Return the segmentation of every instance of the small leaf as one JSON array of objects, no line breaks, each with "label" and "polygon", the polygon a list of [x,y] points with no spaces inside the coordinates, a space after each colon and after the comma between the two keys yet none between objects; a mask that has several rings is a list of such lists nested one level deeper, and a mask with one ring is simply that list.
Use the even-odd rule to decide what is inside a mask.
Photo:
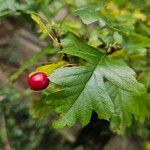
[{"label": "small leaf", "polygon": [[29,76],[33,74],[33,73],[40,72],[44,72],[48,77],[52,72],[53,74],[53,71],[63,66],[65,62],[61,61],[60,62],[52,64],[45,65],[37,68],[34,72],[29,75]]},{"label": "small leaf", "polygon": [[117,32],[114,32],[113,36],[114,42],[115,43],[121,44],[123,40],[122,36]]},{"label": "small leaf", "polygon": [[37,23],[44,34],[48,35],[49,33],[49,27],[44,24],[46,23],[43,23],[43,22],[39,16],[33,13],[31,13],[31,18]]},{"label": "small leaf", "polygon": [[97,47],[101,45],[102,43],[99,38],[99,32],[96,30],[92,31],[92,33],[90,35],[89,39],[88,44],[96,48]]},{"label": "small leaf", "polygon": [[85,6],[81,7],[75,10],[74,12],[75,14],[80,16],[80,17],[83,22],[83,23],[87,24],[87,25],[92,23],[98,20],[99,18],[99,13],[94,10],[96,9],[92,6]]}]

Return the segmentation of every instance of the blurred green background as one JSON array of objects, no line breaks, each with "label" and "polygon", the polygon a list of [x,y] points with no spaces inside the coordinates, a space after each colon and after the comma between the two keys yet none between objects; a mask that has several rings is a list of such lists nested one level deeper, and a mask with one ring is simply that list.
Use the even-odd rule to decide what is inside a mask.
[{"label": "blurred green background", "polygon": [[[124,40],[123,49],[114,54],[114,56],[123,59],[136,71],[139,81],[145,84],[148,92],[140,98],[148,105],[150,105],[150,98],[149,94],[150,90],[150,38],[150,12],[150,0],[118,0],[108,1],[104,0],[100,1],[94,0],[0,0],[0,150],[32,150],[36,149],[41,150],[102,150],[138,150],[145,149],[150,150],[150,122],[148,116],[144,123],[142,124],[133,123],[132,127],[128,129],[127,135],[122,136],[116,135],[109,130],[109,123],[103,120],[93,119],[88,126],[82,129],[80,125],[77,123],[70,129],[66,128],[62,130],[54,130],[52,126],[52,120],[58,118],[49,109],[45,104],[43,100],[47,92],[46,90],[41,93],[33,92],[28,88],[27,83],[28,74],[37,68],[36,67],[47,62],[54,62],[58,59],[53,51],[49,52],[49,47],[47,46],[50,41],[42,34],[37,33],[38,28],[30,16],[30,12],[33,11],[50,20],[61,23],[64,18],[66,19],[62,26],[63,34],[65,35],[69,28],[71,32],[85,36],[91,46],[96,47],[103,46],[103,42],[107,45],[110,41],[109,37],[106,30],[98,30],[92,25],[88,27],[80,26],[81,22],[75,20],[79,19],[71,15],[71,11],[76,8],[86,5],[96,5],[102,7],[102,12],[112,18],[125,25],[128,31],[137,33],[138,37],[133,37]],[[10,82],[11,77],[18,80],[14,83]],[[12,76],[20,67],[22,69],[13,76]],[[121,41],[122,39],[116,34],[115,36]],[[103,26],[103,20],[100,20],[100,25]],[[41,49],[46,51],[41,54]],[[149,110],[144,109],[146,110],[149,116]]]}]

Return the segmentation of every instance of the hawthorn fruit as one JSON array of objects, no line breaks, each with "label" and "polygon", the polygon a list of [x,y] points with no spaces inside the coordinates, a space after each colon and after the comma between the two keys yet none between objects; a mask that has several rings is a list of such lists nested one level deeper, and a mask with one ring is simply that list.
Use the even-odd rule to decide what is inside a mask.
[{"label": "hawthorn fruit", "polygon": [[39,73],[35,73],[30,76],[29,75],[28,82],[28,83],[31,89],[35,91],[43,90],[43,89],[47,88],[49,84],[49,80],[46,74],[42,72],[37,72]]}]

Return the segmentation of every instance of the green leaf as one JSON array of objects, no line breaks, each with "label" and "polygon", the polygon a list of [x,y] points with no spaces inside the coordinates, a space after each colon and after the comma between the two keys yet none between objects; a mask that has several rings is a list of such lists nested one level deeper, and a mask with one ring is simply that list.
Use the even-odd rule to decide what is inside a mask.
[{"label": "green leaf", "polygon": [[99,35],[99,39],[106,45],[107,48],[112,42],[112,39],[109,34],[109,31],[105,28],[103,29],[98,30]]},{"label": "green leaf", "polygon": [[7,15],[11,13],[13,13],[17,11],[18,9],[19,11],[19,4],[17,3],[13,0],[0,0],[0,17]]},{"label": "green leaf", "polygon": [[59,61],[59,62],[51,64],[44,65],[39,67],[33,72],[29,75],[33,75],[31,74],[38,72],[43,72],[48,76],[54,72],[54,70],[55,70],[63,66],[65,63],[64,61]]},{"label": "green leaf", "polygon": [[139,34],[130,34],[125,36],[124,37],[125,43],[123,45],[123,49],[128,50],[126,51],[131,50],[131,51],[134,50],[132,51],[146,47],[150,47],[150,38],[143,36]]},{"label": "green leaf", "polygon": [[[103,61],[104,66],[105,64],[105,68],[107,67],[106,71],[104,72],[108,71],[107,72],[106,74],[109,79],[110,77],[111,82],[112,82],[117,85],[126,90],[136,91],[139,87],[135,86],[135,87],[132,85],[136,85],[137,82],[135,78],[135,72],[124,63],[121,61],[119,61],[107,58],[108,59],[103,59],[108,61]],[[62,52],[76,56],[77,56],[86,60],[87,61],[91,64],[96,65],[100,62],[101,58],[104,57],[104,54],[98,50],[92,47],[81,41],[77,38],[75,39],[74,37],[74,41],[71,40],[68,44],[63,50]],[[115,74],[117,74],[118,72],[120,75],[117,80],[116,78],[118,77],[115,78]],[[116,81],[112,79],[114,78],[116,79]],[[121,70],[122,72],[119,73],[119,71]],[[123,77],[124,79],[124,80],[122,79]],[[117,83],[114,83],[115,82]]]},{"label": "green leaf", "polygon": [[124,133],[126,128],[130,126],[132,122],[132,115],[138,116],[139,112],[139,109],[137,101],[133,98],[133,93],[131,92],[125,91],[121,89],[109,82],[106,83],[107,90],[110,96],[113,101],[115,111],[111,118],[110,123],[111,129],[116,132],[120,133]]},{"label": "green leaf", "polygon": [[33,112],[34,118],[40,118],[44,119],[48,116],[50,111],[51,111],[49,107],[46,105],[44,101],[40,100],[35,100],[34,102],[33,100],[33,105],[31,110],[32,114]]},{"label": "green leaf", "polygon": [[59,121],[55,123],[55,127],[60,128],[61,128],[67,125],[67,126],[71,126],[75,123],[76,119],[79,119],[82,125],[86,125],[89,122],[91,115],[93,109],[98,113],[100,118],[106,119],[108,120],[110,116],[113,111],[113,105],[111,100],[107,93],[107,92],[104,85],[103,76],[100,71],[100,67],[98,64],[97,66],[85,67],[81,67],[63,68],[58,70],[53,74],[50,77],[51,82],[52,82],[63,87],[60,91],[50,94],[47,98],[47,103],[52,106],[55,107],[55,111],[63,116]]},{"label": "green leaf", "polygon": [[99,60],[104,54],[98,50],[88,45],[83,41],[81,41],[76,37],[72,35],[73,36],[72,38],[74,39],[70,39],[70,42],[69,40],[66,46],[65,44],[63,51],[62,49],[61,53],[66,53],[71,55],[78,56],[88,61],[89,63],[94,64],[98,62]]},{"label": "green leaf", "polygon": [[63,32],[63,34],[65,34],[69,32],[71,32],[78,35],[79,28],[80,30],[81,28],[81,22],[80,22],[77,20],[64,20],[63,25],[62,23],[61,29]]},{"label": "green leaf", "polygon": [[29,11],[30,11],[28,6],[25,4],[21,4],[17,2],[15,1],[17,0],[0,0],[0,19],[6,16],[14,14],[16,15],[16,14],[18,15],[19,14],[20,16],[21,12],[25,13],[29,13]]},{"label": "green leaf", "polygon": [[[135,74],[133,70],[128,67],[122,62],[108,58],[100,53],[99,57],[96,56],[98,51],[90,47],[86,48],[86,50],[84,46],[82,47],[75,47],[68,49],[64,49],[65,53],[74,55],[78,56],[90,62],[92,64],[88,66],[73,67],[69,68],[62,68],[55,71],[50,77],[51,82],[55,83],[55,84],[60,86],[60,91],[51,94],[47,96],[46,100],[48,104],[54,108],[56,112],[60,114],[61,118],[57,122],[53,123],[56,128],[61,128],[65,126],[72,126],[78,118],[83,126],[89,122],[92,110],[95,110],[98,114],[100,118],[108,120],[111,116],[114,110],[114,107],[111,99],[105,87],[104,79],[110,80],[109,81],[118,87],[127,91],[132,91],[137,92],[139,89],[139,85],[136,80],[134,76]],[[89,55],[90,50],[92,52],[92,56]]]},{"label": "green leaf", "polygon": [[139,81],[144,84],[147,88],[147,90],[150,86],[150,70],[147,70],[143,72],[139,77]]},{"label": "green leaf", "polygon": [[144,93],[140,95],[135,95],[134,98],[138,104],[139,106],[139,114],[137,120],[138,120],[142,123],[144,123],[145,119],[145,117],[150,117],[150,102],[149,104],[150,97],[150,93]]},{"label": "green leaf", "polygon": [[100,13],[99,9],[100,10],[103,6],[98,6],[100,7],[92,5],[90,6],[84,6],[79,8],[72,12],[75,14],[79,16],[83,22],[84,24],[88,25],[94,22],[98,21],[102,22],[103,20],[107,26],[108,27],[113,30],[116,31],[122,31],[131,32],[133,30],[131,26],[125,25],[122,24],[117,22],[112,15],[108,14],[104,14]]},{"label": "green leaf", "polygon": [[13,74],[10,78],[10,79],[13,83],[16,79],[17,81],[17,79],[23,72],[23,71],[31,66],[32,66],[37,63],[38,60],[44,55],[48,54],[52,55],[52,54],[56,53],[57,50],[52,48],[48,46],[44,48],[43,47],[42,51],[41,51],[37,53],[31,58],[24,63],[23,66],[21,66],[20,70],[19,68],[17,72]]},{"label": "green leaf", "polygon": [[31,13],[31,17],[39,26],[43,34],[48,35],[49,33],[50,28],[49,30],[50,27],[50,24],[46,25],[45,24],[38,15],[37,15],[33,13]]},{"label": "green leaf", "polygon": [[133,31],[133,30],[132,26],[128,25],[125,25],[121,23],[116,21],[116,20],[112,15],[108,14],[103,14],[101,13],[99,14],[101,19],[104,21],[108,28],[109,28],[114,31],[124,32],[129,33]]},{"label": "green leaf", "polygon": [[113,36],[114,42],[115,43],[121,44],[123,40],[121,35],[117,32],[114,32]]},{"label": "green leaf", "polygon": [[99,38],[99,34],[98,30],[93,30],[91,34],[90,35],[89,39],[88,44],[96,48],[97,47],[101,45],[102,43]]},{"label": "green leaf", "polygon": [[140,28],[136,30],[138,30],[144,35],[150,36],[150,27],[148,26],[147,26],[141,22],[140,21],[139,27]]},{"label": "green leaf", "polygon": [[79,16],[80,16],[80,17],[84,24],[88,24],[87,25],[92,23],[98,20],[99,18],[99,13],[95,11],[95,7],[91,6],[84,6],[82,7],[81,7],[75,10],[74,13]]}]

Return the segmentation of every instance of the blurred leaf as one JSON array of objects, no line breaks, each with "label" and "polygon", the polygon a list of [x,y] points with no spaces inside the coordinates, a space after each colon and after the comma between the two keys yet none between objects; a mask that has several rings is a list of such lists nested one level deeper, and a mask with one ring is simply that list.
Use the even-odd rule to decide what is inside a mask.
[{"label": "blurred leaf", "polygon": [[78,35],[79,28],[80,30],[81,28],[81,23],[79,21],[73,20],[64,20],[62,24],[61,29],[63,32],[63,34],[65,34],[69,32],[73,33],[77,35]]},{"label": "blurred leaf", "polygon": [[122,36],[117,32],[114,32],[113,35],[114,43],[116,43],[121,44],[123,40]]},{"label": "blurred leaf", "polygon": [[92,23],[98,20],[99,18],[99,13],[95,11],[95,7],[91,6],[84,6],[82,7],[81,7],[77,9],[74,11],[73,11],[76,15],[80,16],[80,17],[83,22],[83,23],[87,24],[87,25]]},{"label": "blurred leaf", "polygon": [[20,15],[23,11],[23,13],[27,13],[27,15],[30,11],[30,6],[27,6],[29,5],[19,3],[15,0],[0,0],[0,19],[2,18],[3,20],[3,17],[6,17],[10,15],[15,15],[13,14],[18,15],[18,14]]},{"label": "blurred leaf", "polygon": [[49,30],[49,28],[51,25],[50,24],[46,25],[45,24],[38,15],[37,15],[33,13],[31,13],[31,17],[39,26],[43,34],[48,35],[49,33],[50,28]]},{"label": "blurred leaf", "polygon": [[146,15],[138,10],[135,10],[133,14],[133,16],[137,19],[141,19],[139,20],[145,21],[146,19]]},{"label": "blurred leaf", "polygon": [[120,57],[118,58],[123,57],[121,58],[125,57],[128,57],[128,55],[125,51],[121,50],[117,50],[119,51],[116,51],[111,55],[115,57]]},{"label": "blurred leaf", "polygon": [[37,100],[33,101],[33,106],[32,110],[31,110],[35,118],[39,118],[39,117],[44,119],[45,118],[46,118],[48,114],[49,116],[50,111],[51,111],[48,106],[47,106],[43,100]]},{"label": "blurred leaf", "polygon": [[140,121],[142,123],[144,123],[145,119],[145,117],[149,117],[150,115],[150,101],[149,103],[150,99],[150,93],[145,93],[141,95],[138,95],[134,96],[134,98],[138,104],[139,106],[139,113],[140,113],[136,119]]},{"label": "blurred leaf", "polygon": [[112,39],[109,34],[109,31],[105,28],[103,29],[98,30],[99,35],[99,39],[106,45],[107,48],[110,44],[111,42],[112,44]]},{"label": "blurred leaf", "polygon": [[102,44],[102,43],[99,38],[99,32],[97,30],[93,30],[91,34],[90,35],[89,39],[88,44],[96,48]]},{"label": "blurred leaf", "polygon": [[144,71],[139,77],[139,81],[142,83],[148,88],[150,87],[150,70],[146,71]]},{"label": "blurred leaf", "polygon": [[132,50],[130,51],[134,50],[132,51],[139,49],[147,47],[150,47],[150,38],[143,36],[139,34],[131,34],[124,36],[125,43],[123,44],[123,48],[128,51],[129,49],[129,51]]},{"label": "blurred leaf", "polygon": [[145,150],[149,150],[150,148],[150,142],[145,142],[144,144]]},{"label": "blurred leaf", "polygon": [[13,13],[20,9],[19,5],[16,1],[15,3],[15,0],[0,0],[0,17]]},{"label": "blurred leaf", "polygon": [[140,23],[139,28],[139,29],[143,35],[146,34],[144,35],[150,36],[150,27],[145,25],[146,24]]},{"label": "blurred leaf", "polygon": [[101,21],[103,20],[107,26],[113,30],[118,31],[128,31],[128,32],[132,30],[131,26],[125,25],[120,24],[122,23],[118,23],[112,15],[105,14],[98,12],[102,7],[103,6],[94,6],[90,5],[92,6],[84,6],[79,8],[72,12],[74,13],[80,17],[84,24],[88,24],[87,25],[99,20]]}]

